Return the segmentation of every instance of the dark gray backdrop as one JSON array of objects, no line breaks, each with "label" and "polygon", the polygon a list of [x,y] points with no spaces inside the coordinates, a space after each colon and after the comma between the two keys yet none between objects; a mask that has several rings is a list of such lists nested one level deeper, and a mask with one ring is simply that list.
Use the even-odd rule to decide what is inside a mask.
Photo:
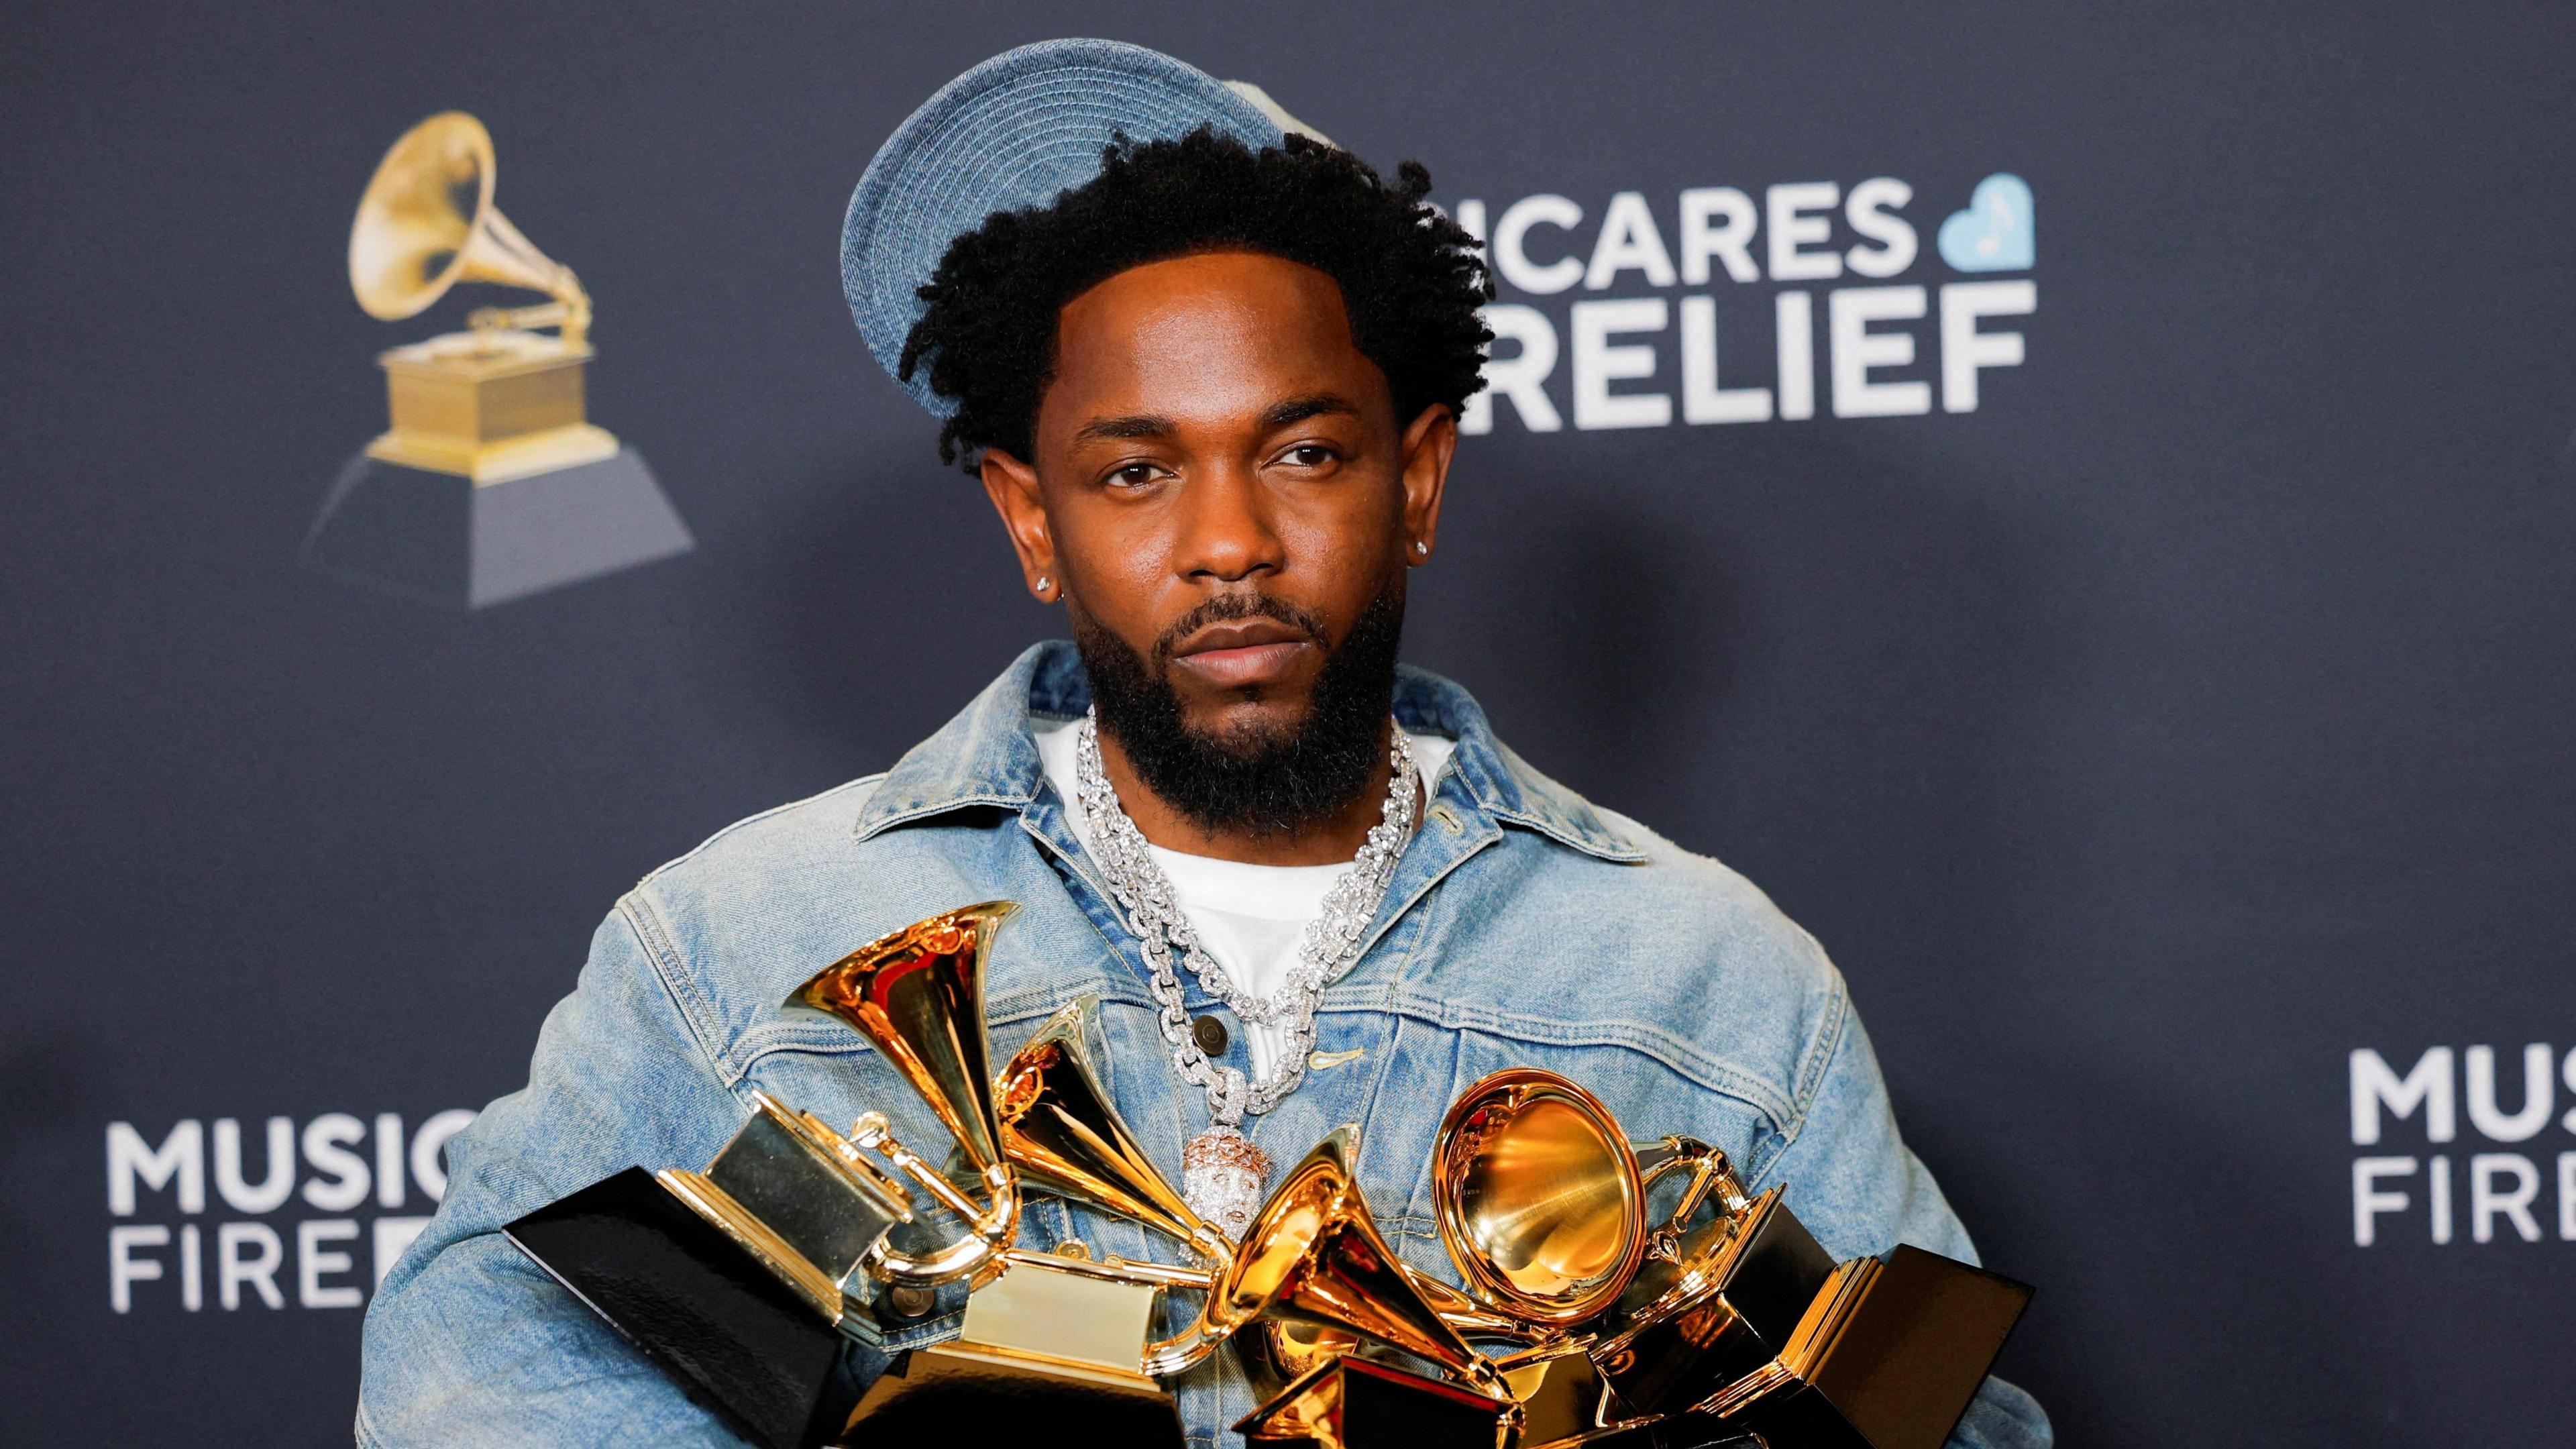
[{"label": "dark gray backdrop", "polygon": [[[836,289],[840,211],[875,144],[941,80],[1007,45],[1067,32],[1130,38],[1247,80],[1373,162],[1424,158],[1448,201],[1565,194],[1587,221],[1547,247],[1584,255],[1613,192],[1641,191],[1670,242],[1683,188],[1901,177],[1924,254],[1895,284],[1952,282],[1933,231],[1989,172],[2026,177],[2038,202],[2036,315],[1988,322],[2029,339],[1970,414],[1530,434],[1511,409],[1462,453],[1439,561],[1419,579],[1408,655],[1463,680],[1542,769],[1751,875],[1834,952],[1873,1031],[1906,1129],[1995,1265],[2042,1288],[2005,1362],[2077,1444],[2540,1442],[2565,1431],[2574,1244],[2561,1239],[2562,1084],[2539,1136],[2427,1143],[2424,1111],[2355,1146],[2346,1057],[2368,1047],[2404,1074],[2435,1047],[2493,1049],[2514,1109],[2525,1044],[2576,1038],[2567,974],[2576,388],[2576,28],[2551,7],[2097,6],[450,6],[269,12],[17,4],[0,23],[0,381],[5,379],[0,1082],[8,1420],[25,1442],[345,1443],[359,1313],[299,1306],[296,1223],[393,1211],[276,1208],[284,1309],[216,1301],[217,1189],[195,1216],[158,1190],[118,1217],[101,1186],[108,1123],[158,1147],[180,1122],[292,1120],[471,1108],[519,1083],[535,1029],[619,890],[733,818],[887,765],[1056,619],[1024,599],[978,490],[934,463],[928,425],[868,361]],[[479,113],[498,140],[501,206],[598,299],[592,415],[648,455],[699,544],[688,556],[475,613],[383,596],[299,569],[298,546],[337,466],[383,423],[375,351],[457,322],[471,298],[395,327],[362,316],[344,283],[348,215],[379,154],[407,125],[448,106]],[[1729,384],[1767,382],[1771,284],[1654,289],[1632,271],[1606,292],[1527,298],[1564,334],[1572,300],[1717,292]],[[182,1305],[177,1237],[114,1312],[108,1238],[126,1225],[203,1226],[202,1306]],[[2469,1158],[2504,1152],[2533,1164],[2535,1243],[2492,1207],[2474,1241]],[[2373,1246],[2355,1244],[2353,1161],[2374,1153],[2425,1159]],[[2455,1177],[2452,1241],[2432,1242],[2425,1187]]]}]

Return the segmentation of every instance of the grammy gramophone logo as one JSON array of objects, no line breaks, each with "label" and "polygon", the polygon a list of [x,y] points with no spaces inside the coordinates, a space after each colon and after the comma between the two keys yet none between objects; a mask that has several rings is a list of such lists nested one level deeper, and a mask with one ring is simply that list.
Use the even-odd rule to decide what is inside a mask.
[{"label": "grammy gramophone logo", "polygon": [[536,248],[494,205],[495,153],[488,131],[474,116],[448,111],[414,126],[387,152],[360,200],[349,244],[350,284],[363,310],[391,322],[419,315],[460,283],[487,283],[539,292],[550,301],[471,312],[467,330],[395,347],[379,357],[389,387],[390,427],[343,467],[305,543],[305,562],[327,573],[400,593],[478,608],[685,552],[693,541],[639,453],[585,416],[591,300],[571,270]]}]

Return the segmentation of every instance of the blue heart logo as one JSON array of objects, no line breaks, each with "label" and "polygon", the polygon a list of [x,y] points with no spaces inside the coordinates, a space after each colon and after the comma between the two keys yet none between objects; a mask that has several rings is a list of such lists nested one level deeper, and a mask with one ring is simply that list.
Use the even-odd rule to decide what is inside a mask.
[{"label": "blue heart logo", "polygon": [[2033,194],[2027,182],[2009,173],[1997,173],[1987,177],[1975,187],[1969,206],[1945,219],[1937,233],[1937,249],[1944,260],[1956,270],[1968,273],[2029,270],[2035,261]]}]

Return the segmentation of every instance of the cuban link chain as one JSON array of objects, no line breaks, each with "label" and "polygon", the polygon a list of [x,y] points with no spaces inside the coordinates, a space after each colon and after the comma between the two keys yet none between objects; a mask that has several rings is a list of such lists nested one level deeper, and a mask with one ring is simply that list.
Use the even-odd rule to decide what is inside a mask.
[{"label": "cuban link chain", "polygon": [[[1265,1114],[1297,1088],[1305,1074],[1323,990],[1352,966],[1362,933],[1375,918],[1414,824],[1417,768],[1403,729],[1391,728],[1389,796],[1349,869],[1327,890],[1320,914],[1305,926],[1288,982],[1266,998],[1243,991],[1204,949],[1144,837],[1123,809],[1102,765],[1095,708],[1077,728],[1076,783],[1091,836],[1089,846],[1146,957],[1161,1030],[1179,1076],[1206,1091],[1211,1125],[1186,1145],[1184,1196],[1193,1210],[1238,1240],[1259,1206],[1271,1164],[1240,1132],[1243,1116]],[[1283,1027],[1287,1041],[1268,1073],[1252,1081],[1238,1068],[1213,1063],[1195,1042],[1177,973],[1175,956],[1187,964],[1204,989],[1246,1024]]]}]

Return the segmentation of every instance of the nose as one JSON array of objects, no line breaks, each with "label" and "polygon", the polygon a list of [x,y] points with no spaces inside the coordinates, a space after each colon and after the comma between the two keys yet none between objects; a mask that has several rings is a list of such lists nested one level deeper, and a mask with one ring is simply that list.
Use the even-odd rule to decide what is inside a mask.
[{"label": "nose", "polygon": [[1285,564],[1284,547],[1273,514],[1274,503],[1250,469],[1221,465],[1190,480],[1181,491],[1177,522],[1180,534],[1174,560],[1175,572],[1185,579],[1202,584],[1230,584],[1279,571]]}]

